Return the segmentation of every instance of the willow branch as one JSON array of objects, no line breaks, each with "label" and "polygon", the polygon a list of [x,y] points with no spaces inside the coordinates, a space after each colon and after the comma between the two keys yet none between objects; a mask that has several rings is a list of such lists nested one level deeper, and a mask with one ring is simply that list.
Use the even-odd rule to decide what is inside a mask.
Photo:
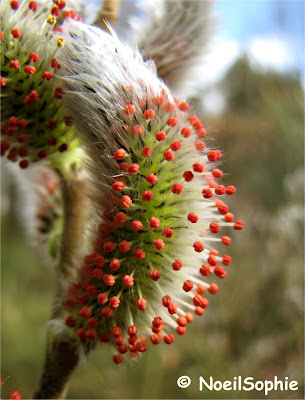
[{"label": "willow branch", "polygon": [[119,18],[119,12],[121,0],[104,0],[102,3],[101,8],[95,21],[94,24],[98,26],[102,29],[107,32],[109,32],[109,30],[105,22],[106,21],[113,27],[115,26]]}]

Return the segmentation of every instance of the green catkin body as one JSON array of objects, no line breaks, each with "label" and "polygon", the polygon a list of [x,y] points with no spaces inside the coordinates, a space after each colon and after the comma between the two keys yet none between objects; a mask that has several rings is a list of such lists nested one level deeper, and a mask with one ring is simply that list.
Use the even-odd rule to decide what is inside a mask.
[{"label": "green catkin body", "polygon": [[222,265],[230,265],[231,259],[228,255],[220,256],[214,246],[215,242],[230,245],[230,237],[216,235],[220,231],[222,235],[226,226],[242,229],[242,221],[234,221],[234,217],[219,196],[232,195],[236,189],[232,186],[223,187],[216,182],[223,173],[214,167],[221,156],[220,151],[206,149],[203,139],[207,133],[198,118],[191,114],[189,105],[173,97],[167,88],[146,65],[138,54],[120,43],[116,37],[84,24],[68,21],[63,26],[66,45],[61,51],[60,60],[62,67],[59,81],[64,90],[63,100],[73,118],[81,141],[89,157],[87,168],[92,177],[93,199],[96,209],[97,230],[93,235],[94,253],[86,256],[80,269],[78,281],[69,288],[64,305],[67,309],[66,325],[71,327],[71,334],[88,349],[97,343],[111,341],[119,351],[113,358],[116,363],[122,362],[124,353],[132,356],[147,350],[148,342],[145,335],[150,332],[150,341],[157,345],[161,340],[170,345],[174,340],[173,328],[182,336],[195,314],[202,316],[209,300],[202,296],[206,291],[214,295],[219,288],[206,276],[225,278],[226,272]]}]

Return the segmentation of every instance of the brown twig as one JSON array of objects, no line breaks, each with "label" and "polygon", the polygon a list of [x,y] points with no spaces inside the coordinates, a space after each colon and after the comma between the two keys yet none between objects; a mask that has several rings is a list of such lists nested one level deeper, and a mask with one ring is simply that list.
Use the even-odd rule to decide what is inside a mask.
[{"label": "brown twig", "polygon": [[105,22],[106,20],[113,28],[116,24],[119,17],[119,12],[121,0],[103,0],[102,5],[94,24],[98,26],[102,29],[107,32],[109,32],[109,30]]},{"label": "brown twig", "polygon": [[[62,244],[60,258],[56,273],[56,281],[55,294],[51,318],[52,320],[62,318],[63,310],[62,302],[65,290],[76,278],[76,273],[80,260],[84,242],[84,229],[86,218],[87,199],[86,190],[86,180],[77,177],[70,180],[61,177],[61,187],[64,212],[64,222]],[[61,332],[56,333],[48,332],[48,339],[45,360],[42,374],[39,386],[33,397],[36,399],[55,399],[64,398],[69,380],[72,373],[78,364],[79,360],[79,349],[77,345],[73,340],[66,336],[61,336]]]}]

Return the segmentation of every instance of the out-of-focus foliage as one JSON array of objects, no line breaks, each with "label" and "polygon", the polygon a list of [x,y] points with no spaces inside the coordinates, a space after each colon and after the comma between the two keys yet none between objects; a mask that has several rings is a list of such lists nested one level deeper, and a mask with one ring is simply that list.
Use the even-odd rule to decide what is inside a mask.
[{"label": "out-of-focus foliage", "polygon": [[[234,235],[228,252],[233,258],[232,266],[228,267],[228,276],[202,318],[197,317],[185,336],[178,338],[172,346],[161,345],[152,348],[136,363],[120,367],[109,362],[108,349],[103,348],[90,355],[89,362],[81,364],[72,380],[69,398],[243,398],[263,398],[262,392],[198,392],[198,377],[232,380],[234,376],[251,376],[256,380],[273,379],[275,375],[282,379],[298,380],[298,392],[270,392],[269,398],[303,398],[304,391],[303,374],[304,370],[303,349],[303,261],[304,257],[303,240],[303,157],[304,91],[298,79],[269,72],[259,72],[253,69],[246,58],[241,58],[230,70],[219,86],[226,97],[226,106],[221,114],[210,118],[203,113],[205,123],[214,139],[208,144],[223,149],[222,169],[229,175],[228,182],[235,184],[239,191],[230,199],[230,207],[245,223],[243,234]],[[25,396],[31,396],[31,391],[39,376],[44,344],[43,324],[46,320],[45,310],[51,301],[49,282],[53,271],[45,268],[26,245],[22,234],[12,234],[17,223],[12,215],[5,215],[2,227],[2,297],[4,301],[2,316],[2,377],[12,376],[6,382],[7,390],[18,388]],[[194,383],[187,389],[178,389],[176,382],[180,375],[189,375]],[[28,267],[24,271],[24,259]]]}]

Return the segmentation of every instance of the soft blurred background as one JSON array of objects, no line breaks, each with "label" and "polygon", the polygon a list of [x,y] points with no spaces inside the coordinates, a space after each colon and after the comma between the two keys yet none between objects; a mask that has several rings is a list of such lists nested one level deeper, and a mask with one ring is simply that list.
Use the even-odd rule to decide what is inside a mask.
[{"label": "soft blurred background", "polygon": [[[221,282],[219,294],[211,299],[211,304],[203,317],[197,319],[185,336],[178,338],[173,346],[161,345],[152,348],[137,362],[119,366],[112,364],[110,351],[105,347],[92,353],[88,361],[82,363],[72,379],[68,397],[78,399],[112,398],[116,399],[173,398],[264,398],[263,392],[213,391],[198,391],[198,377],[231,380],[236,376],[253,377],[255,381],[275,378],[297,380],[299,390],[295,392],[270,392],[268,398],[304,398],[304,234],[304,1],[229,1],[219,0],[214,8],[219,20],[215,36],[202,62],[193,71],[186,89],[187,95],[209,131],[212,145],[221,148],[224,154],[222,168],[226,173],[225,184],[234,184],[239,190],[230,200],[230,209],[245,222],[245,230],[233,234],[229,253],[233,259],[227,278]],[[2,219],[2,377],[5,381],[3,397],[17,389],[28,399],[39,377],[45,347],[44,326],[47,322],[52,293],[53,271],[43,264],[40,254],[28,244],[18,216],[18,208],[22,207],[22,198],[16,197],[16,189],[9,183],[3,167]],[[123,1],[121,15],[121,35],[127,35],[129,16],[137,13],[136,4],[145,5],[143,1]],[[183,390],[178,388],[176,382],[181,374],[192,377],[193,385]],[[94,14],[97,2],[87,1],[88,18]]]}]

